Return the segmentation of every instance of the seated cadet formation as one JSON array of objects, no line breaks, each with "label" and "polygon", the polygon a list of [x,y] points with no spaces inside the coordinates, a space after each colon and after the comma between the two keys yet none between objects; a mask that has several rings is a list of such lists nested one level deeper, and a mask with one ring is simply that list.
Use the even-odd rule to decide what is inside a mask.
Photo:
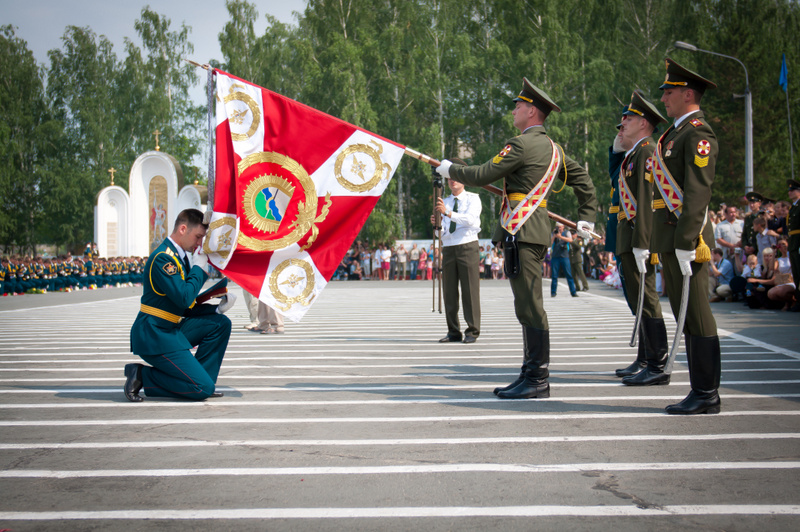
[{"label": "seated cadet formation", "polygon": [[[152,366],[135,363],[125,365],[124,373],[126,378],[124,392],[127,399],[133,402],[141,402],[140,389],[149,397],[170,397],[202,400],[211,397],[221,397],[223,393],[215,391],[215,385],[231,332],[231,320],[223,314],[234,305],[234,294],[226,294],[219,305],[197,304],[198,294],[209,276],[206,271],[208,260],[199,247],[209,227],[203,223],[203,213],[195,209],[186,209],[178,215],[172,234],[152,252],[144,268],[140,311],[131,329],[131,351]],[[190,267],[188,253],[198,249],[192,257],[194,265]],[[194,346],[198,346],[195,355],[189,350]],[[225,280],[217,285],[227,284]]]}]

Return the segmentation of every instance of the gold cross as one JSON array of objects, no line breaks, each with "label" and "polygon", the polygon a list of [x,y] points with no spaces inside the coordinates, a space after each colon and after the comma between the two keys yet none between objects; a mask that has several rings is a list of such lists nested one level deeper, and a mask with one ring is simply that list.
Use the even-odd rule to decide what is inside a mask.
[{"label": "gold cross", "polygon": [[109,174],[110,172],[111,178],[111,186],[114,186],[114,175],[117,170],[115,168],[111,167],[108,171]]},{"label": "gold cross", "polygon": [[161,133],[157,128],[153,133],[154,137],[155,135],[156,144],[155,149],[156,151],[160,151],[159,140],[159,136]]}]

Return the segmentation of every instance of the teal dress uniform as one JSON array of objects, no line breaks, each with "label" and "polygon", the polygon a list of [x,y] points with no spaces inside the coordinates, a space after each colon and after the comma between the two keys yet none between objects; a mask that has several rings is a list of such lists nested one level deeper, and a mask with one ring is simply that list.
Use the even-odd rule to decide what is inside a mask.
[{"label": "teal dress uniform", "polygon": [[[549,327],[542,296],[542,262],[550,245],[551,226],[544,202],[529,216],[516,233],[515,238],[519,267],[518,276],[509,279],[514,297],[515,314],[523,329],[523,363],[519,378],[509,386],[494,390],[498,397],[511,399],[535,397],[549,397]],[[534,125],[510,140],[496,157],[479,166],[452,165],[449,171],[450,177],[467,185],[482,186],[503,178],[509,207],[513,210],[546,175],[553,156],[553,146],[543,125]],[[578,200],[580,221],[594,222],[596,210],[595,188],[584,167],[562,153],[560,163],[555,170],[554,187],[559,186],[559,182],[570,184]],[[524,79],[522,91],[515,101],[533,102],[536,107],[546,106],[553,110],[560,110],[545,93]],[[493,240],[502,241],[499,225]]]},{"label": "teal dress uniform", "polygon": [[[718,144],[714,133],[702,111],[698,110],[683,118],[679,125],[670,126],[659,141],[664,164],[683,193],[680,217],[664,205],[668,199],[659,194],[660,206],[654,202],[653,227],[650,251],[658,254],[662,264],[666,290],[674,315],[678,316],[681,303],[683,278],[675,250],[693,251],[698,247],[701,233],[705,243],[714,242],[713,231],[707,215],[715,173],[715,165],[718,154]],[[691,393],[680,403],[666,407],[667,413],[678,414],[717,413],[720,409],[718,390],[721,372],[721,353],[716,323],[708,299],[708,262],[699,263],[695,261],[690,264],[692,272],[684,333],[687,358],[690,373]],[[680,83],[702,93],[706,87],[716,87],[711,82],[667,59],[667,78],[661,89],[674,88]]]},{"label": "teal dress uniform", "polygon": [[[170,239],[166,239],[150,256],[145,266],[140,311],[131,329],[130,340],[132,352],[151,365],[143,367],[141,373],[142,388],[147,396],[184,398],[198,400],[206,399],[213,393],[231,331],[231,320],[223,314],[216,313],[216,305],[201,305],[201,309],[195,309],[195,300],[208,276],[202,268],[195,266],[190,269],[187,261],[181,260],[179,252]],[[198,346],[194,356],[189,349]]]}]

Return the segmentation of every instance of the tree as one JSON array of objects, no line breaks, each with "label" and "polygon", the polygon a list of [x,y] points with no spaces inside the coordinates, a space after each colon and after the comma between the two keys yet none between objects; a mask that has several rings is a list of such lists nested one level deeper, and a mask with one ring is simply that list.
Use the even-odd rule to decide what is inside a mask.
[{"label": "tree", "polygon": [[40,204],[44,176],[43,167],[48,166],[54,137],[58,136],[60,124],[53,120],[45,98],[42,76],[25,41],[17,37],[13,27],[8,25],[0,28],[0,64],[4,77],[0,85],[0,139],[0,245],[5,253],[17,249],[25,253],[35,253],[35,246],[38,242],[35,227],[48,216]]}]

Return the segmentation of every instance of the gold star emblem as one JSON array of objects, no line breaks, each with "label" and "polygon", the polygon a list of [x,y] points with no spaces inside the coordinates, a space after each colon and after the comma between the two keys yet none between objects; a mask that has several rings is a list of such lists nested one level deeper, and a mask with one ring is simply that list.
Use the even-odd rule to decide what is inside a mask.
[{"label": "gold star emblem", "polygon": [[229,249],[232,245],[232,241],[231,236],[233,229],[232,229],[227,232],[221,235],[218,240],[218,247],[225,249]]},{"label": "gold star emblem", "polygon": [[279,284],[284,285],[288,285],[292,288],[296,287],[302,280],[303,282],[303,277],[299,276],[295,274],[291,274],[286,280]]},{"label": "gold star emblem", "polygon": [[359,176],[363,181],[367,181],[363,174],[366,169],[366,165],[358,161],[354,154],[353,159],[353,165],[351,171]]}]

